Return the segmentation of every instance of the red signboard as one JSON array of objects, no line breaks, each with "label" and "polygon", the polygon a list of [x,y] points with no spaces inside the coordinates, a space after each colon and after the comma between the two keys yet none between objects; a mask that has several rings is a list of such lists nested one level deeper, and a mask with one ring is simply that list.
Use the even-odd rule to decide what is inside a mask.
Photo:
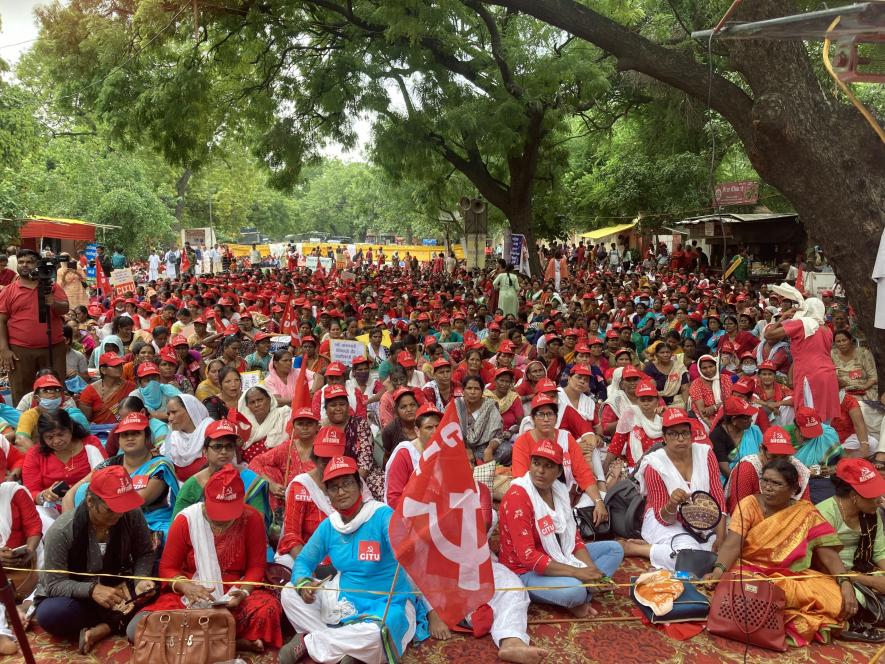
[{"label": "red signboard", "polygon": [[720,206],[727,206],[753,204],[758,201],[759,182],[746,180],[720,183],[715,185],[714,190],[715,199],[713,205]]}]

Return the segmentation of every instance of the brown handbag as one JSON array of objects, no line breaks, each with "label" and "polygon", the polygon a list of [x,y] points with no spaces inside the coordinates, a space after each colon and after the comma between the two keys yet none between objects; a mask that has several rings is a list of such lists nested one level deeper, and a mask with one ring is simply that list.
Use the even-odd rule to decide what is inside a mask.
[{"label": "brown handbag", "polygon": [[15,590],[16,601],[20,603],[26,599],[33,591],[37,584],[39,577],[39,571],[35,569],[36,558],[31,562],[29,570],[21,571],[7,571],[7,575],[8,579],[12,584]]},{"label": "brown handbag", "polygon": [[220,608],[210,609],[189,609],[151,612],[138,624],[131,664],[210,664],[234,659],[236,650],[235,620],[228,610]]},{"label": "brown handbag", "polygon": [[770,581],[747,575],[740,579],[737,575],[727,572],[720,578],[712,599],[707,624],[708,633],[736,641],[772,650],[783,652],[787,650],[784,620],[785,594],[781,587]]}]

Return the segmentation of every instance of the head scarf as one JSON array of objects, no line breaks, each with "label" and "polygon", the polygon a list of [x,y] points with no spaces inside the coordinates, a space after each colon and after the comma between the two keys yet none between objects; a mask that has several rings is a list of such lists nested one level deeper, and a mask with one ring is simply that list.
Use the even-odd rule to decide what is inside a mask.
[{"label": "head scarf", "polygon": [[[266,449],[270,449],[288,440],[288,435],[286,431],[286,425],[289,420],[291,410],[289,406],[279,406],[274,395],[261,385],[243,392],[238,403],[238,411],[244,415],[252,426],[249,439],[243,442],[243,449],[249,448],[252,444],[264,439]],[[262,423],[258,422],[255,416],[248,407],[246,395],[250,390],[256,388],[261,390],[270,398],[270,410]]]},{"label": "head scarf", "polygon": [[[700,379],[710,384],[714,397],[714,403],[721,403],[722,401],[719,364],[716,358],[709,354],[705,354],[700,357],[697,362],[698,373]],[[707,378],[700,370],[700,366],[702,361],[709,361],[713,362],[716,370],[716,372],[713,378]]]},{"label": "head scarf", "polygon": [[101,342],[98,348],[94,350],[90,357],[90,367],[97,369],[101,355],[105,353],[107,345],[115,345],[119,349],[119,353],[121,357],[125,352],[126,347],[123,341],[116,335],[107,335]]},{"label": "head scarf", "polygon": [[794,320],[801,320],[804,330],[804,339],[812,336],[825,321],[825,307],[822,301],[817,298],[808,298],[803,301],[794,315]]},{"label": "head scarf", "polygon": [[195,396],[187,394],[178,394],[195,428],[193,432],[187,433],[182,431],[170,430],[165,441],[161,445],[161,454],[171,459],[176,466],[182,467],[190,464],[201,456],[206,430],[213,421],[210,417],[207,409]]}]

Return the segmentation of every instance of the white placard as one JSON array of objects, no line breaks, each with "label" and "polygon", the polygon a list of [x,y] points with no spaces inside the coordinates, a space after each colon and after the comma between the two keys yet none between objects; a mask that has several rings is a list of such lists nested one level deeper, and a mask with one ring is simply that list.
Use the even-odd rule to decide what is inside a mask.
[{"label": "white placard", "polygon": [[260,384],[261,378],[261,374],[260,370],[251,370],[253,371],[242,372],[241,375],[243,392],[244,392]]},{"label": "white placard", "polygon": [[331,360],[340,362],[346,366],[350,367],[354,358],[362,356],[366,357],[366,349],[363,343],[355,340],[330,339],[330,354]]}]

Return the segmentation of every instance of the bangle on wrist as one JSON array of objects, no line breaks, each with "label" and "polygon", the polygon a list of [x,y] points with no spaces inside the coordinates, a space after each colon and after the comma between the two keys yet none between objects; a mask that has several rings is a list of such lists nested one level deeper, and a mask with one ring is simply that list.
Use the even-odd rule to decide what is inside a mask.
[{"label": "bangle on wrist", "polygon": [[727,571],[727,567],[722,563],[717,561],[713,566],[714,569],[720,569],[723,573]]}]

